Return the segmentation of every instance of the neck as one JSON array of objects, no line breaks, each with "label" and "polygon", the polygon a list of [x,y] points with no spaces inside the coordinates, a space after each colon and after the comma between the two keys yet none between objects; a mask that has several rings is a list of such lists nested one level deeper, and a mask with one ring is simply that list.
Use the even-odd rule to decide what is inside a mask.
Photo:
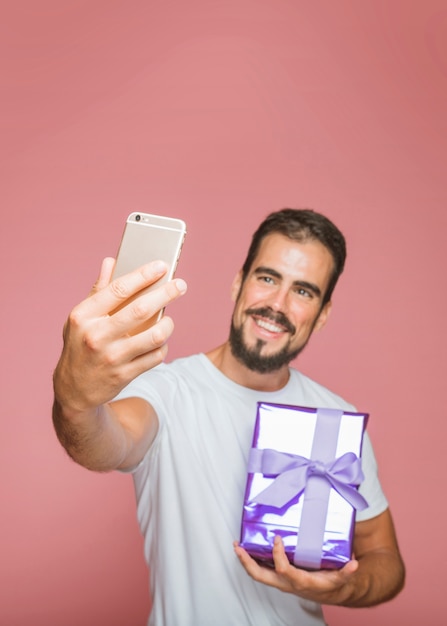
[{"label": "neck", "polygon": [[276,371],[262,374],[251,370],[233,356],[229,343],[227,342],[209,352],[206,355],[215,366],[228,378],[240,385],[254,390],[270,392],[282,389],[287,383],[289,379],[289,367],[285,366]]}]

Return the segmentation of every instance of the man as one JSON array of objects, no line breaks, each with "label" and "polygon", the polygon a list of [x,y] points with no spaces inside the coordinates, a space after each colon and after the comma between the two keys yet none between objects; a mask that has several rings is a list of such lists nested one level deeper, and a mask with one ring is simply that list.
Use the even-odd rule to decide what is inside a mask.
[{"label": "man", "polygon": [[167,315],[148,331],[132,336],[131,331],[186,291],[186,284],[178,278],[110,314],[135,293],[159,279],[167,268],[155,262],[110,283],[113,261],[106,258],[92,294],[72,311],[64,331],[64,348],[54,376],[55,399],[53,417],[58,436],[70,455],[85,467],[100,471],[116,469],[133,472],[138,505],[138,519],[145,538],[145,555],[149,565],[153,603],[149,624],[160,626],[261,626],[284,625],[316,626],[324,624],[321,605],[370,606],[393,598],[403,586],[404,568],[397,545],[388,505],[379,483],[371,444],[366,434],[362,462],[365,478],[360,489],[370,506],[356,517],[353,559],[340,570],[309,572],[289,565],[281,540],[276,537],[273,553],[275,569],[259,566],[235,540],[239,534],[248,456],[258,401],[353,410],[353,406],[288,366],[304,347],[312,334],[324,326],[330,313],[332,292],[343,268],[346,255],[344,237],[328,219],[314,211],[286,209],[269,215],[254,235],[246,262],[232,284],[234,306],[229,341],[209,352],[164,364],[167,341],[174,327]]}]

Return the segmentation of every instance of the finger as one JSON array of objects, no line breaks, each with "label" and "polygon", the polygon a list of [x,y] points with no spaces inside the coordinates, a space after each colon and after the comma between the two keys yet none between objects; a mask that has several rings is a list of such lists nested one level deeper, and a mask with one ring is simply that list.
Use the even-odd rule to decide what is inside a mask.
[{"label": "finger", "polygon": [[149,370],[155,367],[165,360],[168,350],[167,344],[155,349],[144,353],[126,363],[122,367],[122,387],[135,378],[144,372]]},{"label": "finger", "polygon": [[[175,279],[151,291],[136,298],[111,315],[110,321],[114,326],[117,335],[128,333],[139,329],[147,320],[151,320],[156,314],[170,303],[185,293],[187,289],[186,283],[181,279]],[[155,325],[150,328],[151,332],[162,331],[164,327]],[[145,335],[144,339],[149,339],[152,335]],[[158,340],[152,336],[152,339]]]},{"label": "finger", "polygon": [[291,566],[286,554],[283,542],[280,536],[276,535],[274,541],[272,553],[275,569],[279,574],[286,574],[289,569],[293,566]]},{"label": "finger", "polygon": [[259,574],[260,567],[258,563],[247,553],[245,549],[240,546],[237,542],[233,542],[234,550],[239,560],[249,575],[256,579]]},{"label": "finger", "polygon": [[90,293],[92,294],[107,286],[110,282],[113,272],[115,265],[115,258],[107,257],[103,259],[101,266],[100,273]]},{"label": "finger", "polygon": [[234,542],[234,550],[239,560],[246,571],[255,581],[279,588],[282,588],[282,582],[275,570],[260,565],[236,542]]},{"label": "finger", "polygon": [[[104,261],[100,276],[90,298],[87,298],[82,304],[82,308],[87,317],[92,317],[106,315],[123,305],[127,300],[140,291],[154,283],[162,277],[167,272],[167,267],[165,263],[161,261],[156,261],[145,265],[125,275],[119,277],[107,283],[107,279],[110,269],[108,262]],[[97,284],[103,284],[106,283],[103,289],[98,289]]]},{"label": "finger", "polygon": [[[165,346],[174,329],[174,323],[170,317],[164,316],[155,324],[146,330],[130,335],[126,334],[122,339],[123,347],[125,354],[124,361],[129,362],[135,361],[139,358],[155,352]],[[164,357],[167,350],[164,350],[163,357]],[[154,358],[158,359],[159,355]]]},{"label": "finger", "polygon": [[359,564],[357,560],[354,559],[350,561],[340,570],[339,571],[347,581],[357,570],[359,566]]}]

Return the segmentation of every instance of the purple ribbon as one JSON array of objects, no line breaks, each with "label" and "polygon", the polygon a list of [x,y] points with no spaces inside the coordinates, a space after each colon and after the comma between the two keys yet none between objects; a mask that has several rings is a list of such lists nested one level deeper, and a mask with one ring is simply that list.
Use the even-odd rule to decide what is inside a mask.
[{"label": "purple ribbon", "polygon": [[355,487],[361,484],[364,478],[359,458],[352,452],[345,453],[340,457],[328,463],[313,460],[297,455],[281,452],[271,449],[261,449],[253,448],[250,454],[248,471],[254,473],[259,472],[266,476],[277,477],[271,484],[251,500],[256,503],[280,508],[296,496],[303,492],[309,479],[318,476],[326,479],[335,490],[357,510],[363,510],[369,505]]}]

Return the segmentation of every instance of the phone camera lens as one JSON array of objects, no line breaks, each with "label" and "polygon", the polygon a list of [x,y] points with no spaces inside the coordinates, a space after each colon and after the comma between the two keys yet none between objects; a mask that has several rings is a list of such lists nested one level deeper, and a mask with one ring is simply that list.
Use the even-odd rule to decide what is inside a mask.
[{"label": "phone camera lens", "polygon": [[135,218],[136,221],[140,221],[141,220],[141,216],[140,215],[136,215]]}]

